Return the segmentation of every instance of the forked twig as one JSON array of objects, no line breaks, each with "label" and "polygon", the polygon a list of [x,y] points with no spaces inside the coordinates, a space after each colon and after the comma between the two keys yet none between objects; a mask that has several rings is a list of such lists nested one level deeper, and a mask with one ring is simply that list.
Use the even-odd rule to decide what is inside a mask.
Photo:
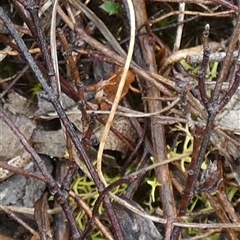
[{"label": "forked twig", "polygon": [[[223,82],[226,78],[228,71],[226,72],[222,69],[218,79],[214,90],[210,99],[207,97],[206,92],[205,80],[206,74],[206,68],[208,64],[209,56],[208,42],[207,40],[209,27],[207,25],[207,30],[205,27],[205,33],[208,33],[203,37],[205,38],[204,43],[203,59],[202,68],[201,72],[199,76],[199,82],[198,86],[201,96],[203,103],[208,114],[207,122],[205,129],[197,128],[195,133],[193,150],[192,159],[191,163],[189,167],[187,181],[184,189],[180,206],[179,211],[179,216],[184,216],[187,210],[189,204],[194,195],[194,190],[200,173],[201,165],[205,156],[211,135],[214,128],[214,124],[215,118],[220,110],[228,103],[233,95],[236,91],[239,85],[240,81],[240,67],[238,62],[240,55],[240,51],[238,54],[238,61],[236,61],[236,70],[233,81],[232,85],[229,89],[225,94],[221,100],[220,98],[220,93]],[[229,70],[230,65],[229,61],[236,45],[240,31],[240,15],[238,15],[237,22],[230,44],[228,50],[227,56],[223,64],[223,68]],[[171,237],[171,240],[177,240],[179,236],[181,229],[180,227],[174,227]]]}]

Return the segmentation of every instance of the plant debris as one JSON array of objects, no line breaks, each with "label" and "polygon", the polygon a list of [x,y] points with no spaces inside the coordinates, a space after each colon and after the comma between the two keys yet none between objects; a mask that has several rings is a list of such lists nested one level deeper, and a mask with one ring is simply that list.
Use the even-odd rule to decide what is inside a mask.
[{"label": "plant debris", "polygon": [[138,239],[239,239],[240,217],[239,213],[240,179],[240,123],[239,60],[240,6],[237,1],[215,0],[124,1],[120,4],[116,1],[91,0],[84,2],[77,0],[60,1],[40,0],[3,0],[0,5],[0,205],[0,238],[30,239],[109,239],[113,240]]}]

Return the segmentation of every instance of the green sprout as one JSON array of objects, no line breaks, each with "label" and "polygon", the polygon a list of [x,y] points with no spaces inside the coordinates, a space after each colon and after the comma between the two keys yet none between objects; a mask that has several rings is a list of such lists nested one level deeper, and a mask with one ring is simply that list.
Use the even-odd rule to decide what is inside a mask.
[{"label": "green sprout", "polygon": [[105,1],[104,3],[99,6],[99,7],[111,16],[112,15],[118,14],[119,10],[120,4],[113,1]]},{"label": "green sprout", "polygon": [[42,87],[43,86],[39,83],[37,83],[30,89],[30,93],[31,92],[33,96],[35,96],[40,92],[43,90]]}]

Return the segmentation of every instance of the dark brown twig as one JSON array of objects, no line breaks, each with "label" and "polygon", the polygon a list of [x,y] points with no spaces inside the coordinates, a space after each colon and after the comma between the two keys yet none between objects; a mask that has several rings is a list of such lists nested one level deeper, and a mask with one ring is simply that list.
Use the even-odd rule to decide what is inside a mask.
[{"label": "dark brown twig", "polygon": [[[39,238],[40,240],[39,235],[33,228],[28,225],[20,218],[13,212],[6,207],[1,204],[0,205],[0,209],[10,216],[13,219],[20,224],[30,232],[32,233],[34,237],[33,238],[38,240]],[[1,239],[3,239],[2,237]]]},{"label": "dark brown twig", "polygon": [[[97,173],[85,151],[78,137],[72,124],[69,120],[58,99],[57,92],[57,88],[54,72],[51,59],[47,48],[45,38],[43,35],[38,17],[38,7],[35,1],[31,1],[27,4],[26,2],[21,0],[20,2],[29,9],[37,30],[38,40],[42,48],[43,54],[49,56],[44,56],[45,62],[48,67],[48,74],[51,79],[51,88],[47,82],[28,50],[25,44],[14,27],[10,19],[6,15],[0,6],[0,16],[3,21],[14,39],[19,47],[21,53],[30,66],[31,69],[37,79],[41,84],[46,93],[45,98],[53,105],[68,133],[77,151],[78,157],[84,161],[100,193],[104,190],[104,186],[102,182],[101,182]],[[73,217],[72,212],[65,198],[64,193],[58,187],[54,180],[48,172],[40,157],[36,154],[33,148],[30,148],[32,155],[34,159],[38,164],[41,171],[43,175],[47,180],[49,184],[49,188],[51,192],[62,207],[65,213],[71,227],[72,233],[72,237],[75,239],[80,239],[82,234],[78,229],[75,222]],[[106,196],[104,199],[104,204],[105,206],[115,232],[117,239],[123,239],[120,227],[117,220],[116,216],[111,206],[110,199]],[[22,143],[29,152],[29,149],[30,145],[26,141]],[[4,118],[5,114],[1,111],[1,117]],[[19,138],[23,136],[19,133]]]},{"label": "dark brown twig", "polygon": [[34,25],[33,24],[33,23],[26,15],[23,11],[23,10],[20,6],[18,2],[15,0],[11,0],[12,4],[13,4],[14,8],[18,13],[21,18],[26,24],[28,27],[30,31],[33,35],[34,36],[36,36],[36,30]]},{"label": "dark brown twig", "polygon": [[[58,13],[66,24],[80,36],[80,38],[103,54],[107,57],[114,60],[115,61],[119,64],[123,66],[125,63],[125,58],[117,54],[110,49],[105,46],[87,34],[83,28],[79,27],[75,28],[75,26],[68,17],[59,6],[57,9]],[[163,79],[159,76],[150,72],[146,71],[145,69],[141,68],[136,64],[135,63],[131,63],[131,69],[141,77],[143,78],[154,86],[160,91],[164,93],[165,95],[170,96],[173,94],[164,86],[159,82],[161,81],[167,84],[169,83],[174,90],[174,84],[171,84],[169,80],[165,79]],[[154,79],[158,78],[158,80],[157,81]]]},{"label": "dark brown twig", "polygon": [[198,87],[200,92],[200,95],[202,99],[202,101],[206,109],[208,108],[207,103],[208,105],[208,99],[206,90],[205,81],[207,73],[208,66],[210,53],[210,48],[208,43],[209,29],[210,28],[209,24],[207,24],[203,33],[203,49],[204,47],[203,59],[201,69],[199,73],[198,83]]},{"label": "dark brown twig", "polygon": [[46,179],[41,176],[37,175],[33,173],[31,173],[16,167],[14,167],[2,161],[0,161],[0,167],[17,174],[20,175],[30,178],[30,177],[45,182],[47,182]]},{"label": "dark brown twig", "polygon": [[[233,83],[220,102],[219,102],[221,87],[224,80],[228,72],[230,65],[227,61],[232,58],[227,54],[228,58],[225,59],[224,63],[214,90],[212,96],[209,100],[206,96],[206,91],[204,81],[204,76],[200,76],[199,90],[201,94],[202,99],[206,108],[208,115],[206,126],[203,131],[197,128],[195,134],[193,151],[191,163],[189,167],[187,181],[184,189],[180,206],[179,211],[179,216],[185,215],[188,206],[190,202],[194,195],[194,189],[196,185],[200,172],[201,165],[205,156],[210,138],[212,131],[213,131],[215,118],[220,110],[227,104],[233,95],[236,91],[239,85],[240,79],[240,69],[239,65],[236,65],[237,70],[235,74]],[[231,43],[234,45],[229,45],[228,53],[232,53],[237,42],[240,31],[240,16],[238,16],[237,23],[233,33]],[[174,227],[171,237],[171,240],[177,240],[179,236],[181,229],[180,227]],[[204,48],[204,55],[208,52],[207,46],[205,43]],[[202,61],[206,61],[209,59],[205,56]],[[207,66],[207,62],[203,62],[203,67]],[[223,69],[228,70],[225,73]]]},{"label": "dark brown twig", "polygon": [[88,223],[84,231],[84,236],[86,237],[90,230],[95,218],[97,217],[97,213],[100,205],[105,196],[114,188],[123,184],[123,183],[127,183],[132,182],[138,177],[136,176],[131,175],[129,176],[123,177],[114,182],[105,188],[103,192],[101,192],[101,193],[97,199],[94,205],[92,212],[92,217]]},{"label": "dark brown twig", "polygon": [[[27,140],[18,129],[11,120],[4,112],[1,106],[0,107],[0,117],[9,127],[12,131],[19,139],[22,144],[36,162],[44,178],[48,185],[49,189],[51,193],[62,207],[68,220],[72,230],[73,234],[73,239],[79,239],[82,234],[78,229],[74,220],[73,214],[67,201],[64,193],[58,186],[57,184],[49,172],[47,168],[40,157],[36,152],[34,148],[29,144]],[[0,6],[0,14],[2,18],[1,12],[2,8]]]}]

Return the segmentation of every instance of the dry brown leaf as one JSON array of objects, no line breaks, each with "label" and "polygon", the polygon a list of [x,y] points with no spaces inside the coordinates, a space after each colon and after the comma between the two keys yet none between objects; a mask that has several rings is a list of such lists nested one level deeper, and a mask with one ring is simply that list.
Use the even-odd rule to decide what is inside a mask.
[{"label": "dry brown leaf", "polygon": [[17,240],[14,238],[10,237],[0,234],[0,239],[3,240]]},{"label": "dry brown leaf", "polygon": [[[104,101],[104,97],[108,100],[112,102],[113,102],[120,82],[123,71],[123,68],[120,68],[117,73],[112,76],[108,79],[103,81],[101,81],[95,85],[91,86],[87,88],[87,91],[92,91],[96,92],[95,100],[99,103],[102,110],[110,109],[110,105]],[[133,72],[129,70],[127,76],[126,80],[125,85],[122,92],[121,99],[127,94],[131,85],[135,78],[135,76]]]}]

